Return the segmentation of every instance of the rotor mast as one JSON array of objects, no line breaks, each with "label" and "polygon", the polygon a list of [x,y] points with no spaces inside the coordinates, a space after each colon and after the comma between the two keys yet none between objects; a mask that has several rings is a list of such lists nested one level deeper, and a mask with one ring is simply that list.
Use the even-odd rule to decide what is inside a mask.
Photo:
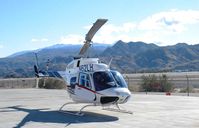
[{"label": "rotor mast", "polygon": [[98,19],[93,25],[89,31],[86,35],[85,39],[84,44],[79,53],[79,57],[80,56],[86,55],[85,54],[91,45],[92,43],[92,39],[93,37],[96,33],[108,20],[106,19]]}]

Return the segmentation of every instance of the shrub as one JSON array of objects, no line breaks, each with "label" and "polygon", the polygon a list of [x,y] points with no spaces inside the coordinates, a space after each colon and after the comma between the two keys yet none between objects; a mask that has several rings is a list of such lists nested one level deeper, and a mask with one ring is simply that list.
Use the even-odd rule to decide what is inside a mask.
[{"label": "shrub", "polygon": [[172,83],[168,81],[168,77],[164,74],[163,75],[158,77],[153,74],[153,75],[146,76],[144,75],[140,78],[142,79],[141,81],[141,87],[142,87],[144,91],[149,92],[169,92],[173,90],[173,85]]},{"label": "shrub", "polygon": [[[52,78],[43,78],[39,80],[39,88],[54,89],[65,89],[66,87],[66,85],[64,81],[60,79]],[[45,80],[45,84],[44,82]]]},{"label": "shrub", "polygon": [[185,87],[180,89],[180,93],[186,93],[191,92],[189,93],[194,93],[195,91],[193,86],[188,86],[190,87]]},{"label": "shrub", "polygon": [[169,83],[168,77],[164,74],[161,75],[163,76],[159,76],[159,81],[161,88],[161,90],[159,91],[164,92],[168,92],[173,91],[174,87],[173,89],[173,85],[170,81]]}]

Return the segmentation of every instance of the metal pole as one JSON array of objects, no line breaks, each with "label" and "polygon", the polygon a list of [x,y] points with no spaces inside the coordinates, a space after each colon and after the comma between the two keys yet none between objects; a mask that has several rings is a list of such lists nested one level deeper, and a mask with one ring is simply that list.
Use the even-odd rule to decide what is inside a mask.
[{"label": "metal pole", "polygon": [[39,88],[39,79],[40,78],[36,77],[36,88]]},{"label": "metal pole", "polygon": [[128,83],[128,88],[130,86],[129,79],[129,78],[126,74],[126,76]]},{"label": "metal pole", "polygon": [[187,74],[186,73],[187,83],[187,96],[189,96],[189,90],[190,92],[189,85],[189,79]]}]

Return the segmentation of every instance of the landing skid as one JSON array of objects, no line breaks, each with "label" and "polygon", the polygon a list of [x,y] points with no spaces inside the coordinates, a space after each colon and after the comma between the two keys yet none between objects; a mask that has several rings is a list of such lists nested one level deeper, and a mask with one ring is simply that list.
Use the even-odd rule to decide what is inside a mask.
[{"label": "landing skid", "polygon": [[[86,107],[95,106],[97,106],[95,104],[91,104],[83,106],[78,112],[76,112],[64,110],[63,109],[66,105],[73,104],[78,104],[80,103],[73,102],[69,102],[64,104],[60,107],[59,112],[68,114],[78,116],[82,116],[85,114],[82,112]],[[133,114],[133,112],[125,110],[120,108],[118,104],[115,104],[116,108],[111,107],[113,108],[110,107],[110,106],[107,107],[103,106],[102,110],[112,111],[117,112],[131,114]]]},{"label": "landing skid", "polygon": [[103,107],[103,110],[111,111],[118,112],[122,113],[133,114],[133,112],[125,110],[120,108],[118,104],[115,104],[116,108],[111,108],[110,106],[108,107]]},{"label": "landing skid", "polygon": [[79,104],[75,102],[69,102],[64,104],[60,107],[59,112],[60,112],[73,115],[78,116],[82,116],[85,114],[81,112],[84,110],[82,109],[86,109],[84,108],[91,106],[97,106],[93,104],[86,105],[81,108],[78,112],[74,112],[65,110],[62,109],[67,105],[72,104]]}]

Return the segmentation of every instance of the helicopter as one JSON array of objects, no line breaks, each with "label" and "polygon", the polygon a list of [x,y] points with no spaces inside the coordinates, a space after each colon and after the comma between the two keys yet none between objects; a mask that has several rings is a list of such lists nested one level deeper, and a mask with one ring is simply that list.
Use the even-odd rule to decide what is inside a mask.
[{"label": "helicopter", "polygon": [[[108,110],[132,114],[132,112],[124,110],[119,107],[119,104],[123,104],[127,102],[131,97],[131,93],[128,88],[128,86],[123,77],[118,71],[112,70],[110,69],[111,61],[108,65],[99,61],[99,58],[89,58],[87,53],[92,44],[92,39],[95,34],[108,20],[106,19],[97,19],[97,20],[90,29],[86,35],[85,39],[84,44],[80,50],[79,54],[67,65],[64,75],[60,75],[58,72],[54,72],[38,71],[38,65],[34,65],[35,73],[36,77],[41,77],[45,76],[52,77],[62,78],[65,82],[67,86],[67,91],[69,95],[73,102],[68,102],[62,105],[59,110],[61,112],[67,113],[75,115],[83,115],[82,110],[89,106],[102,106],[104,110]],[[76,113],[64,110],[63,109],[66,105],[73,104],[77,104],[80,103],[88,104],[84,106]],[[117,108],[110,108],[113,104]]]}]

